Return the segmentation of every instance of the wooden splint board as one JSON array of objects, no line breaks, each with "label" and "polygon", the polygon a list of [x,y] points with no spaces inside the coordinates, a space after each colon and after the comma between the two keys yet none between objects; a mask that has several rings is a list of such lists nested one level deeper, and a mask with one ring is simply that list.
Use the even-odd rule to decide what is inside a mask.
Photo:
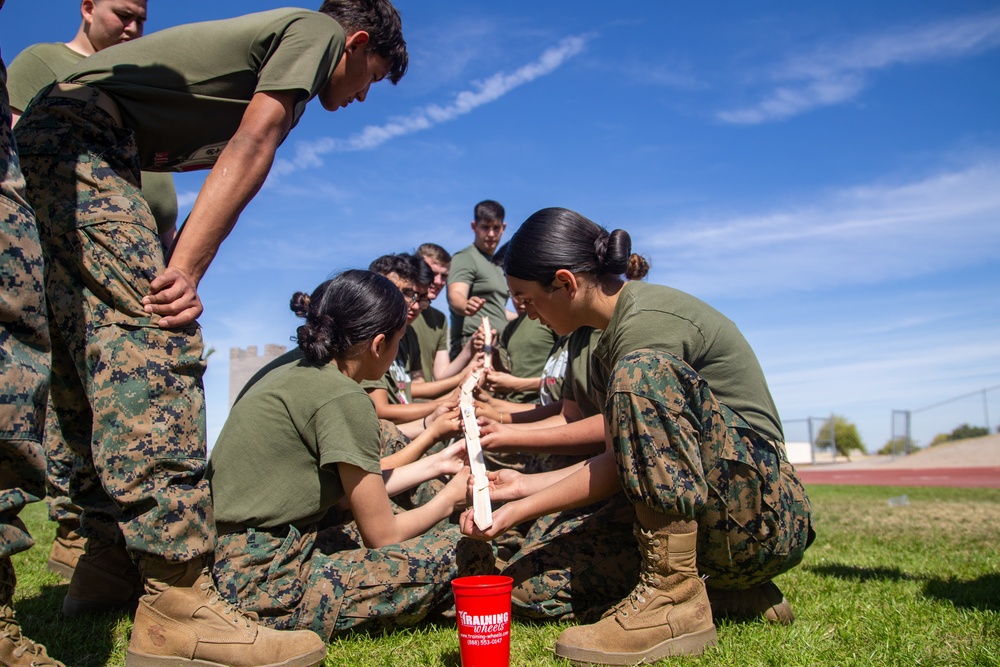
[{"label": "wooden splint board", "polygon": [[459,404],[464,426],[466,442],[473,480],[473,500],[474,520],[477,527],[481,530],[487,530],[492,524],[492,510],[489,492],[489,483],[486,473],[485,461],[480,442],[480,432],[475,412],[473,392],[481,377],[483,370],[478,368],[469,377],[461,387]]}]

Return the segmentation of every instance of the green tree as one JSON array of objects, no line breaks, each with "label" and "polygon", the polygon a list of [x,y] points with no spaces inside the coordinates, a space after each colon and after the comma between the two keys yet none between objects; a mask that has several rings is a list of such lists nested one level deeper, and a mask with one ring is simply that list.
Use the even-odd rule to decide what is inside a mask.
[{"label": "green tree", "polygon": [[[884,446],[878,450],[877,454],[882,455],[902,455],[907,454],[906,437],[898,437],[888,440]],[[916,443],[911,440],[909,444],[909,449],[911,452],[917,449]]]},{"label": "green tree", "polygon": [[950,440],[957,440],[971,438],[981,437],[989,434],[988,428],[976,426],[971,426],[968,424],[964,423],[954,429],[950,435]]},{"label": "green tree", "polygon": [[931,441],[928,446],[931,447],[939,445],[948,442],[952,440],[951,434],[939,433]]},{"label": "green tree", "polygon": [[850,451],[859,451],[863,453],[867,451],[854,424],[850,422],[843,416],[832,414],[820,430],[816,440],[817,446],[828,447],[832,440],[835,445],[837,454],[850,458]]}]

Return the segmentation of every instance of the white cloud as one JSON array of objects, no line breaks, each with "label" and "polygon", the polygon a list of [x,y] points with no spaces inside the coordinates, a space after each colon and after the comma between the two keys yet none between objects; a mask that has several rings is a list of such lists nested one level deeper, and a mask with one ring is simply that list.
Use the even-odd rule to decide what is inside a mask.
[{"label": "white cloud", "polygon": [[177,202],[179,208],[188,208],[192,206],[196,200],[199,193],[196,189],[195,191],[183,191],[177,192]]},{"label": "white cloud", "polygon": [[433,104],[415,110],[408,116],[395,119],[382,125],[373,125],[346,139],[328,137],[297,144],[295,156],[289,160],[277,160],[271,171],[271,175],[286,175],[298,170],[322,165],[322,155],[334,152],[346,152],[372,149],[394,138],[425,130],[469,113],[479,107],[497,100],[512,90],[552,72],[568,60],[584,51],[588,36],[569,36],[543,53],[538,60],[523,66],[512,73],[498,73],[483,81],[474,83],[472,89],[458,93],[451,102],[443,106]]},{"label": "white cloud", "polygon": [[[668,224],[654,220],[632,231],[636,251],[669,256],[671,265],[661,268],[671,275],[666,282],[684,289],[695,289],[699,295],[724,294],[759,295],[861,285],[925,274],[938,270],[990,261],[1000,250],[1000,188],[1000,160],[982,161],[959,170],[944,172],[908,183],[866,185],[828,194],[809,204],[751,215],[717,219],[685,219]],[[698,266],[696,279],[676,267]]]},{"label": "white cloud", "polygon": [[965,17],[947,22],[860,38],[839,48],[822,49],[808,55],[794,55],[768,78],[777,85],[758,102],[748,107],[724,111],[717,114],[719,121],[735,124],[756,124],[787,118],[821,106],[837,104],[853,98],[865,88],[870,73],[898,65],[906,65],[968,56],[1000,45],[1000,14],[995,12],[982,15]]}]

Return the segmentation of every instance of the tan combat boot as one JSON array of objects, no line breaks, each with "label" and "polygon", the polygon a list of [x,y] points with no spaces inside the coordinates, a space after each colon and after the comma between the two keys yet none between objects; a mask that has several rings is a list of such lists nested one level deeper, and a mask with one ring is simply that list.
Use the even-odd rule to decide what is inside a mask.
[{"label": "tan combat boot", "polygon": [[628,597],[610,610],[595,624],[567,628],[556,642],[555,655],[577,662],[612,665],[649,664],[669,655],[696,655],[716,643],[717,635],[704,582],[699,576],[696,565],[697,523],[659,513],[637,504],[636,512],[639,523],[635,532],[643,559],[639,583]]},{"label": "tan combat boot", "polygon": [[110,545],[99,542],[92,537],[87,539],[85,554],[80,558],[63,601],[63,614],[69,617],[114,611],[134,611],[143,592],[141,574],[123,544]]},{"label": "tan combat boot", "polygon": [[791,625],[795,618],[790,605],[776,585],[771,580],[755,587],[742,590],[726,590],[709,588],[708,593],[714,618],[725,617],[740,620],[762,620],[783,625]]},{"label": "tan combat boot", "polygon": [[85,539],[78,533],[79,523],[78,521],[73,525],[66,523],[59,523],[47,563],[47,570],[63,577],[68,580],[72,578],[73,572],[77,565],[78,561],[85,552]]},{"label": "tan combat boot", "polygon": [[2,557],[0,561],[0,664],[4,667],[66,667],[61,663],[49,657],[44,646],[36,643],[23,636],[11,605],[16,582],[13,565],[9,557]]},{"label": "tan combat boot", "polygon": [[202,560],[176,564],[145,557],[141,562],[147,593],[139,601],[127,654],[126,667],[176,667],[187,664],[207,667],[311,667],[322,662],[326,654],[326,644],[319,636],[308,630],[278,631],[259,625],[254,617],[246,615],[226,602],[216,588],[209,571]]}]

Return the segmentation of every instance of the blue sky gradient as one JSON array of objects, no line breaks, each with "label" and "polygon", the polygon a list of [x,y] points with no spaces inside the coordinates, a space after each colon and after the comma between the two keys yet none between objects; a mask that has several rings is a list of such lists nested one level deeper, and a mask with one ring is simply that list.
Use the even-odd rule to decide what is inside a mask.
[{"label": "blue sky gradient", "polygon": [[[399,0],[412,64],[399,86],[375,85],[367,102],[330,114],[314,102],[282,147],[268,183],[246,211],[201,284],[205,344],[215,348],[206,377],[210,443],[220,430],[228,408],[228,349],[272,342],[287,344],[298,322],[287,307],[292,292],[310,289],[337,270],[365,266],[376,256],[433,241],[455,251],[469,244],[472,204],[487,197],[499,200],[507,209],[508,235],[532,212],[546,206],[572,207],[605,226],[629,230],[634,248],[653,263],[649,281],[675,286],[704,299],[735,321],[758,353],[791,441],[806,437],[799,418],[837,413],[856,423],[870,451],[887,442],[892,409],[914,409],[913,436],[922,444],[964,422],[997,428],[1000,415],[1000,20],[996,2],[949,2],[731,3],[481,2],[442,3]],[[8,0],[0,16],[0,47],[7,62],[29,43],[70,40],[78,25],[76,1]],[[216,3],[150,0],[148,30],[283,6],[261,0]],[[182,215],[191,210],[203,173],[177,176]],[[918,410],[967,393],[972,395],[929,410]]]}]

